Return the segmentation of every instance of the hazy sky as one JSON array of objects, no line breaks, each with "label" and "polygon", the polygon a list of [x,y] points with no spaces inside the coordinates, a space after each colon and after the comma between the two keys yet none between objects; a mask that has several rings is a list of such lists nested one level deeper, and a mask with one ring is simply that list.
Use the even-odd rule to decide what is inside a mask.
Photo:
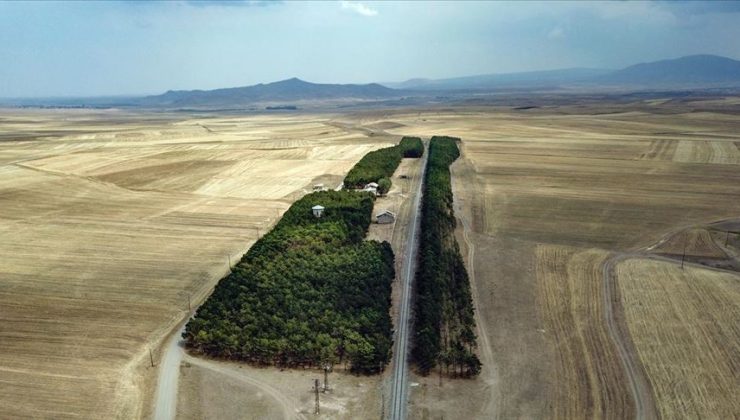
[{"label": "hazy sky", "polygon": [[405,80],[414,77],[441,78],[468,75],[574,67],[618,68],[639,62],[704,53],[740,58],[740,2],[543,2],[318,2],[151,2],[131,1],[127,2],[0,2],[0,97],[35,96],[67,96],[158,93],[170,89],[204,89],[239,86],[296,77],[315,82],[361,83]]}]

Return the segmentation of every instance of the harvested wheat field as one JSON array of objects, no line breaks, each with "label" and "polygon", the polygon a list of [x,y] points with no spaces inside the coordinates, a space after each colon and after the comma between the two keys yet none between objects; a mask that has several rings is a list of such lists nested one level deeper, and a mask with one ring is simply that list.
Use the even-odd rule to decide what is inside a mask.
[{"label": "harvested wheat field", "polygon": [[617,267],[623,306],[630,332],[653,389],[657,406],[662,418],[734,418],[740,413],[740,402],[737,397],[740,372],[740,274],[713,270],[696,266],[687,266],[682,270],[678,265],[662,261],[635,258],[621,262]]},{"label": "harvested wheat field", "polygon": [[537,247],[537,305],[541,313],[540,317],[544,321],[543,330],[552,334],[552,341],[558,345],[557,354],[558,362],[555,366],[557,382],[551,408],[553,417],[560,418],[629,418],[634,409],[621,364],[615,363],[620,359],[610,342],[611,338],[604,322],[604,305],[601,267],[608,255],[605,251],[591,249],[585,250],[560,246],[543,245]]},{"label": "harvested wheat field", "polygon": [[[740,214],[739,115],[733,103],[680,100],[621,102],[543,100],[543,105],[525,110],[502,106],[456,107],[352,115],[352,119],[365,125],[382,124],[391,133],[409,135],[448,135],[462,138],[462,158],[452,166],[459,238],[470,274],[478,321],[479,353],[484,366],[480,378],[470,381],[415,377],[419,387],[412,387],[411,414],[419,418],[629,418],[666,412],[641,349],[639,356],[632,341],[634,322],[626,323],[620,298],[630,286],[614,279],[614,265],[621,255],[638,255],[667,237],[662,249],[650,250],[673,258],[669,264],[681,264],[675,254],[677,245],[683,248],[683,237],[670,240],[671,236],[688,229],[688,253],[697,254],[690,263],[718,258],[724,251],[708,242],[707,224]],[[717,393],[711,396],[718,412],[740,415],[734,402]],[[684,378],[685,395],[701,395],[703,385]],[[705,342],[698,342],[681,357],[702,358]],[[659,316],[648,318],[643,333],[649,334],[661,325]],[[732,348],[738,341],[727,335],[717,338],[719,348]],[[739,325],[737,301],[726,315]],[[738,394],[737,372],[728,388]],[[638,281],[658,284],[660,280],[645,276]],[[638,346],[656,338],[639,338]],[[704,300],[695,302],[698,307],[711,304]]]},{"label": "harvested wheat field", "polygon": [[81,418],[136,418],[148,416],[156,370],[150,367],[149,349],[158,364],[158,346],[186,316],[189,304],[196,306],[235,260],[276,221],[285,209],[317,181],[336,186],[350,167],[368,151],[397,142],[397,138],[330,124],[331,116],[289,115],[222,116],[218,117],[156,113],[141,114],[112,111],[68,110],[7,110],[0,113],[0,223],[0,377],[0,402],[4,417]]}]

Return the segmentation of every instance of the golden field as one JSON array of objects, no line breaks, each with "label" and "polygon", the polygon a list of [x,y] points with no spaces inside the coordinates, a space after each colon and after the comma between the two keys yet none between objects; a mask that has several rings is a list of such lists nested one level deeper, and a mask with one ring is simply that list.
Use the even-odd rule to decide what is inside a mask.
[{"label": "golden field", "polygon": [[[8,417],[85,418],[148,418],[157,370],[149,367],[149,348],[157,364],[161,343],[202,299],[236,259],[315,183],[336,187],[348,169],[366,152],[396,142],[401,135],[449,135],[462,138],[462,157],[452,167],[459,242],[468,267],[475,304],[483,373],[475,380],[412,376],[410,418],[621,418],[701,414],[722,418],[740,416],[737,395],[740,257],[736,222],[740,214],[740,108],[734,97],[723,100],[672,100],[622,102],[554,103],[523,110],[499,105],[347,112],[342,114],[202,115],[79,110],[6,110],[0,113],[0,296],[0,403]],[[309,416],[312,404],[309,382],[316,372],[280,372],[191,359],[182,368],[179,418],[231,416],[249,406],[267,416]],[[342,389],[327,399],[327,416],[334,418],[382,412],[388,378],[361,379],[337,373]],[[393,192],[375,206],[399,212],[398,225],[372,226],[370,238],[390,239],[400,257],[407,227],[409,184],[397,177],[404,171],[414,176],[420,169],[405,161],[394,178]],[[223,394],[233,386],[244,398]],[[684,252],[687,267],[679,269]]]},{"label": "golden field", "polygon": [[[713,222],[740,216],[740,109],[733,101],[667,99],[658,101],[544,101],[542,106],[526,109],[501,106],[452,107],[354,115],[357,122],[399,126],[386,131],[406,135],[450,135],[462,138],[462,158],[452,166],[460,243],[467,258],[477,312],[480,353],[484,366],[480,379],[468,381],[416,377],[420,385],[412,390],[412,415],[421,418],[609,418],[673,416],[675,395],[664,390],[666,382],[681,378],[687,413],[711,408],[713,413],[740,415],[732,396],[725,393],[706,394],[706,382],[691,380],[691,372],[678,371],[664,372],[667,361],[694,359],[703,364],[703,351],[724,353],[707,372],[729,366],[730,390],[737,395],[737,365],[721,365],[737,358],[737,340],[726,334],[711,342],[696,340],[679,356],[668,347],[665,354],[647,351],[644,343],[655,343],[663,311],[646,315],[633,309],[642,302],[635,286],[660,288],[663,281],[644,272],[631,272],[631,281],[623,280],[621,262],[625,257],[657,254],[675,268],[686,241],[688,264],[701,277],[700,263],[732,267],[737,255],[718,261],[718,248],[706,245],[710,234],[693,230]],[[688,339],[710,327],[699,320],[692,324],[675,324],[674,336]],[[723,325],[740,324],[737,300],[727,295]],[[674,298],[700,308],[713,304],[686,292]],[[725,269],[721,277],[729,284],[738,284],[738,274]],[[678,232],[689,232],[677,239],[672,237]],[[724,237],[724,230],[710,235]]]},{"label": "golden field", "polygon": [[694,266],[687,266],[682,270],[679,265],[663,261],[636,258],[621,262],[616,268],[622,292],[622,303],[631,335],[651,383],[661,418],[734,418],[740,411],[740,403],[737,398],[740,367],[740,275]]},{"label": "golden field", "polygon": [[232,263],[301,195],[317,182],[336,187],[348,169],[367,152],[398,140],[333,124],[330,116],[210,116],[78,110],[5,110],[0,113],[0,262],[0,403],[5,417],[82,418],[135,418],[148,416],[157,369],[150,368],[150,348],[156,365],[159,345],[187,315],[189,299],[193,306],[200,302]]}]

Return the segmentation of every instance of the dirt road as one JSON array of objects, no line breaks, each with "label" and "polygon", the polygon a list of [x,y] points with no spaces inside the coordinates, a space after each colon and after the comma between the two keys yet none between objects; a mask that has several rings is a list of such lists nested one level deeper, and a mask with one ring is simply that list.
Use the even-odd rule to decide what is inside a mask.
[{"label": "dirt road", "polygon": [[180,367],[184,354],[184,348],[182,336],[185,329],[185,323],[181,328],[171,337],[164,352],[164,356],[160,364],[160,370],[155,399],[155,410],[153,416],[155,420],[174,420],[176,416],[176,408]]},{"label": "dirt road", "polygon": [[418,216],[420,208],[420,200],[422,193],[422,186],[427,162],[428,150],[426,142],[419,182],[416,187],[412,206],[411,231],[407,238],[405,257],[402,264],[400,283],[402,287],[400,300],[398,324],[395,339],[393,356],[394,358],[392,375],[390,405],[390,418],[396,420],[404,420],[407,415],[408,381],[408,365],[409,341],[410,305],[412,289],[412,281],[416,271],[416,259],[418,247],[418,233],[420,229],[420,220]]},{"label": "dirt road", "polygon": [[633,255],[629,254],[618,254],[607,259],[602,266],[603,272],[603,291],[605,324],[618,353],[635,404],[635,418],[640,420],[645,419],[656,419],[657,415],[650,385],[641,367],[631,343],[626,337],[626,332],[620,326],[616,318],[616,311],[621,311],[614,269],[615,263]]},{"label": "dirt road", "polygon": [[245,373],[202,359],[193,357],[185,353],[182,335],[186,326],[183,326],[169,341],[160,366],[160,374],[157,389],[154,416],[154,420],[175,420],[177,413],[178,386],[181,362],[186,362],[253,386],[258,388],[273,399],[281,408],[286,419],[296,418],[301,419],[306,418],[299,411],[297,403],[291,400],[270,385],[250,377]]},{"label": "dirt road", "polygon": [[494,411],[494,403],[493,390],[496,383],[496,374],[494,368],[495,367],[492,348],[489,342],[489,336],[486,329],[486,325],[481,318],[479,307],[481,303],[475,279],[475,243],[470,237],[472,230],[471,226],[466,214],[462,211],[462,204],[459,197],[455,197],[454,202],[455,210],[455,214],[463,227],[463,237],[467,254],[467,267],[472,298],[476,309],[475,314],[476,319],[477,335],[479,342],[479,346],[483,367],[481,378],[485,381],[487,389],[487,398],[482,410],[482,414],[487,415],[493,415]]}]

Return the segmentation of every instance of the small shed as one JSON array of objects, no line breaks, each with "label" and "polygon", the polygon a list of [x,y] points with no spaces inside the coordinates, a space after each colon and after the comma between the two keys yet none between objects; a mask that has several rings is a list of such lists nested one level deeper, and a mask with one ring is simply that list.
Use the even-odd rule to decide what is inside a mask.
[{"label": "small shed", "polygon": [[319,218],[322,216],[325,209],[323,206],[319,205],[316,205],[312,207],[312,212],[315,217]]},{"label": "small shed", "polygon": [[377,189],[379,185],[380,184],[378,184],[374,182],[369,182],[371,183],[366,184],[365,188],[372,188]]},{"label": "small shed", "polygon": [[313,187],[313,191],[325,191],[326,189],[326,188],[323,183],[318,183],[320,184],[315,184]]},{"label": "small shed", "polygon": [[377,191],[377,187],[373,187],[369,185],[368,185],[361,191],[367,192],[371,192],[372,194],[377,196],[378,192]]},{"label": "small shed", "polygon": [[381,224],[389,224],[394,222],[396,217],[396,214],[386,209],[387,210],[383,210],[377,214],[376,213],[375,219],[376,217],[376,223]]}]

